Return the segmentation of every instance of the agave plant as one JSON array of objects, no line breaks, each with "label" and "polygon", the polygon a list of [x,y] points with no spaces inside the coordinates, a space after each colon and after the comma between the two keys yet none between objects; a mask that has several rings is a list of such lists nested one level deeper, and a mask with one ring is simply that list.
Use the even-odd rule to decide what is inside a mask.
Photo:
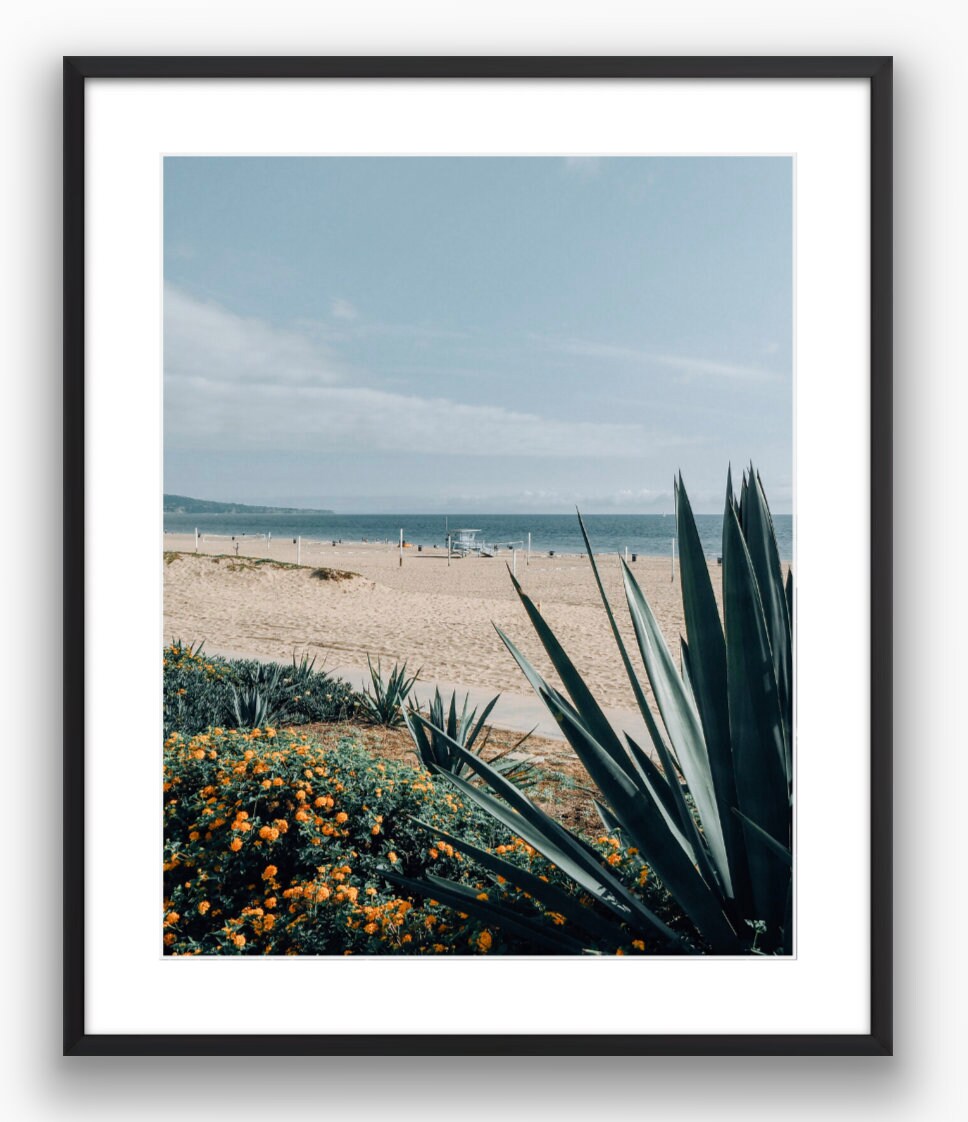
[{"label": "agave plant", "polygon": [[403,708],[420,671],[407,678],[405,661],[402,665],[395,664],[388,677],[384,679],[380,662],[374,667],[368,655],[366,656],[372,685],[365,688],[360,695],[365,715],[375,724],[387,727],[398,727],[404,722]]},{"label": "agave plant", "polygon": [[[426,718],[413,703],[402,714],[422,764],[430,770],[433,765],[456,775],[466,774],[469,770],[463,760],[454,751],[455,744],[466,752],[472,752],[479,735],[485,728],[485,722],[499,699],[499,694],[489,701],[478,719],[476,707],[468,713],[469,695],[465,695],[460,716],[457,712],[457,693],[453,691],[446,712],[440,690],[436,689]],[[519,786],[527,786],[535,781],[535,764],[517,756],[518,749],[531,736],[532,729],[511,746],[489,758],[489,765]],[[486,746],[490,730],[485,730],[477,754],[481,754]]]},{"label": "agave plant", "polygon": [[[623,561],[623,583],[637,644],[660,716],[654,717],[608,602],[583,521],[579,520],[599,592],[656,758],[627,734],[620,739],[531,599],[511,576],[517,593],[568,695],[549,685],[502,630],[497,633],[553,716],[600,791],[597,807],[607,829],[622,834],[677,902],[702,948],[713,953],[792,952],[792,575],[783,583],[774,529],[761,480],[751,466],[737,500],[728,481],[722,544],[724,613],[721,621],[691,507],[680,474],[675,492],[685,630],[679,671],[634,575]],[[669,950],[694,950],[690,938],[670,929],[588,844],[546,815],[494,769],[452,740],[455,756],[478,775],[489,790],[482,790],[437,764],[431,768],[553,862],[592,902],[584,906],[541,883],[533,884],[510,863],[453,838],[465,854],[535,899],[534,915],[523,919],[517,909],[477,899],[463,887],[427,873],[425,882],[407,883],[491,924],[530,928],[542,946],[555,938],[541,911],[563,914],[572,926],[568,940],[559,940],[559,951],[618,948],[638,937]]]},{"label": "agave plant", "polygon": [[273,723],[267,698],[256,687],[245,687],[239,688],[233,686],[231,704],[236,727],[241,728],[259,728]]}]

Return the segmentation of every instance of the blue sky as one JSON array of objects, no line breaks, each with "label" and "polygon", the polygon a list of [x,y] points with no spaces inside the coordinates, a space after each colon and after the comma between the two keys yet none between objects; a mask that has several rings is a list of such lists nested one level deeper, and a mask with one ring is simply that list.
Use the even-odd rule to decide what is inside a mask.
[{"label": "blue sky", "polygon": [[165,159],[165,491],[205,498],[330,508],[346,512],[517,511],[668,512],[673,475],[680,468],[698,510],[721,511],[727,465],[756,462],[775,511],[789,511],[792,489],[792,161],[785,158],[177,158]]}]

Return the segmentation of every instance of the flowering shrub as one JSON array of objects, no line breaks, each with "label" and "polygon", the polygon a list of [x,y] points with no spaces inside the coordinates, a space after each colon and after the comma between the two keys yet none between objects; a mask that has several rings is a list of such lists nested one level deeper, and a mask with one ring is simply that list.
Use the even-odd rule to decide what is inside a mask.
[{"label": "flowering shrub", "polygon": [[[505,905],[534,915],[534,901],[484,870],[444,838],[455,831],[479,849],[494,852],[570,892],[569,883],[549,862],[424,771],[401,763],[376,760],[351,739],[327,750],[294,733],[267,728],[242,732],[218,728],[187,738],[176,732],[166,740],[164,756],[164,947],[169,954],[313,954],[378,953],[523,954],[546,950],[532,939],[486,925],[438,901],[403,896],[382,873],[413,877],[431,868],[434,873],[465,885],[476,899],[504,897]],[[601,838],[597,844],[604,858],[640,877],[639,866],[615,839]],[[543,919],[550,929],[564,924],[565,916],[548,910]],[[647,949],[630,943],[626,953]]]},{"label": "flowering shrub", "polygon": [[298,725],[313,722],[334,722],[352,719],[361,711],[361,698],[348,684],[323,672],[315,672],[306,660],[289,668],[248,659],[228,660],[204,654],[202,650],[175,641],[163,650],[163,690],[164,736],[176,731],[185,736],[192,736],[214,726],[236,725],[234,701],[238,690],[257,690],[276,723]]}]

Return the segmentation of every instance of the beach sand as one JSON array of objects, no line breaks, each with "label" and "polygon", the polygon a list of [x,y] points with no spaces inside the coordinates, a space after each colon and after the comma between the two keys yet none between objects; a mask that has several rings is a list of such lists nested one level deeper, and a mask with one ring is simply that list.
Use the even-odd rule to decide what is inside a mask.
[{"label": "beach sand", "polygon": [[[164,636],[204,645],[208,652],[288,662],[305,654],[317,657],[317,666],[365,668],[368,655],[386,669],[404,660],[425,679],[534,697],[527,682],[493,628],[496,623],[553,684],[559,684],[507,573],[510,553],[491,559],[472,556],[447,562],[446,550],[406,548],[401,567],[397,545],[355,543],[302,545],[300,569],[256,562],[295,562],[297,548],[291,539],[274,539],[269,547],[258,538],[239,538],[239,557],[227,539],[202,540],[196,556],[193,535],[165,534]],[[517,575],[602,706],[632,708],[635,703],[586,557],[531,554],[530,565],[521,551],[516,560]],[[631,565],[678,663],[680,633],[684,630],[678,565],[673,578],[670,558],[640,557]],[[641,666],[625,601],[618,557],[598,558],[605,588],[636,667]],[[344,580],[322,580],[312,574],[317,567],[359,574]],[[709,566],[717,599],[721,601],[721,568],[713,558]]]}]

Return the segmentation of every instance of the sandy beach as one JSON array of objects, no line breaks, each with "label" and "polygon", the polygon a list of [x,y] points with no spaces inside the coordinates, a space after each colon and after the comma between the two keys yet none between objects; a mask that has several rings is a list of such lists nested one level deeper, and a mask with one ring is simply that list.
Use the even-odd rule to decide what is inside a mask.
[{"label": "sandy beach", "polygon": [[[472,556],[447,562],[446,550],[406,548],[401,567],[397,545],[359,543],[301,545],[300,568],[265,563],[266,558],[291,565],[297,559],[294,541],[239,538],[239,556],[227,539],[201,540],[197,556],[193,535],[165,534],[164,635],[205,646],[211,652],[285,661],[308,652],[326,667],[366,667],[367,654],[387,667],[404,660],[425,679],[531,696],[530,687],[492,627],[498,625],[553,683],[557,681],[513,588],[508,571],[510,553],[491,559]],[[532,554],[530,563],[518,552],[516,574],[603,705],[632,708],[634,701],[598,594],[588,557]],[[678,568],[673,579],[670,559],[640,557],[631,565],[676,657],[683,624]],[[603,580],[627,644],[636,649],[625,603],[618,557],[598,558]],[[357,574],[341,580],[324,580],[312,575],[317,567]],[[709,564],[718,600],[721,596],[721,569],[714,560]]]}]

